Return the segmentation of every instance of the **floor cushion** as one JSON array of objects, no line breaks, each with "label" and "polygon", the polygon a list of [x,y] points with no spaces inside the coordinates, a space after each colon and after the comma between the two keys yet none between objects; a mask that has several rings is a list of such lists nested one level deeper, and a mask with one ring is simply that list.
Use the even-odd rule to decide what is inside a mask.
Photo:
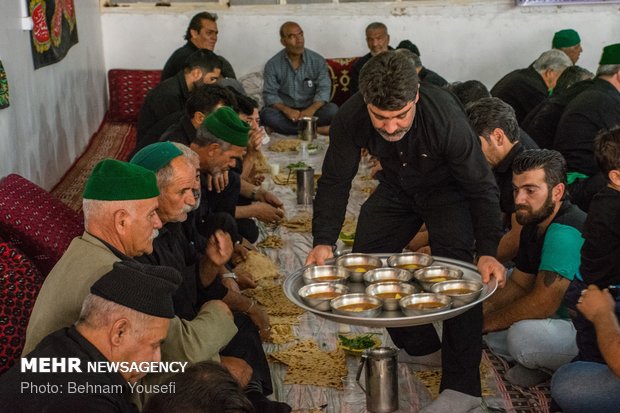
[{"label": "floor cushion", "polygon": [[19,358],[24,345],[27,326],[34,303],[43,282],[43,277],[31,260],[30,260],[10,243],[0,240],[0,374],[9,369],[14,362]]},{"label": "floor cushion", "polygon": [[161,70],[113,69],[108,72],[109,102],[109,109],[106,115],[106,120],[114,122],[129,122],[136,123],[142,105],[147,92],[160,83],[161,75]]},{"label": "floor cushion", "polygon": [[11,174],[0,180],[0,235],[7,241],[11,242],[32,259],[43,276],[46,276],[63,254],[73,238],[83,233],[84,228],[82,216],[78,214],[39,186],[16,174]]}]

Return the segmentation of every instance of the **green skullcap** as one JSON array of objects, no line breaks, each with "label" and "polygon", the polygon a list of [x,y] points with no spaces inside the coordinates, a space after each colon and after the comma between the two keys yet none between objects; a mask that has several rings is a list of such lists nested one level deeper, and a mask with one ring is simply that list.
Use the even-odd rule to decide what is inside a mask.
[{"label": "green skullcap", "polygon": [[248,123],[240,119],[238,115],[231,107],[224,106],[207,116],[203,123],[209,131],[216,137],[233,145],[242,147],[246,147],[248,143],[250,126],[249,128]]},{"label": "green skullcap", "polygon": [[140,166],[117,160],[111,159],[106,159],[99,162],[93,169],[86,183],[83,195],[84,199],[108,201],[131,200],[136,200],[153,198],[159,195],[156,178],[154,173]]},{"label": "green skullcap", "polygon": [[575,30],[571,29],[565,29],[557,32],[554,35],[552,43],[552,48],[565,48],[574,46],[580,43],[581,41],[579,34]]},{"label": "green skullcap", "polygon": [[601,58],[599,62],[600,65],[615,65],[620,64],[620,43],[615,44],[604,47],[603,52]]},{"label": "green skullcap", "polygon": [[164,167],[169,164],[172,159],[182,155],[182,151],[169,141],[164,142],[160,142],[149,145],[143,148],[134,155],[130,162],[135,165],[139,165],[153,172],[157,172]]}]

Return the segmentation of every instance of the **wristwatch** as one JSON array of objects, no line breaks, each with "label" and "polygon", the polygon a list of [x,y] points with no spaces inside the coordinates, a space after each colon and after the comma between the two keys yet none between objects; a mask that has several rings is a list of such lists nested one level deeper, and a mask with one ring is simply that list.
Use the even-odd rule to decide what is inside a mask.
[{"label": "wristwatch", "polygon": [[238,280],[238,276],[233,272],[229,272],[229,273],[222,274],[221,277],[222,279],[227,278],[231,278],[236,281]]}]

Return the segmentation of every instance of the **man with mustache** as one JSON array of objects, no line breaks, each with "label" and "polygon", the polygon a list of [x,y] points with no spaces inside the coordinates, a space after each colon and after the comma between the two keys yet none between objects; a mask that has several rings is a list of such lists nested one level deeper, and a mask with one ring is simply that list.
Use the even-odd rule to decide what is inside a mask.
[{"label": "man with mustache", "polygon": [[581,234],[586,214],[568,200],[566,189],[566,162],[559,152],[545,149],[525,151],[515,158],[512,164],[516,220],[523,226],[520,236],[519,250],[515,260],[516,265],[505,288],[493,295],[484,305],[484,322],[485,340],[492,351],[517,364],[508,371],[507,378],[512,383],[528,387],[548,379],[553,371],[572,360],[577,354],[576,331],[562,302],[564,295],[579,268],[581,247],[584,241]]},{"label": "man with mustache", "polygon": [[[153,240],[163,225],[157,213],[159,191],[154,173],[142,167],[117,160],[107,159],[96,165],[86,183],[84,192],[83,208],[85,220],[85,234],[74,239],[64,254],[47,277],[37,298],[28,326],[23,354],[29,353],[48,334],[73,323],[79,317],[81,306],[93,283],[110,270],[115,262],[153,252]],[[162,360],[167,361],[178,360],[181,354],[188,359],[219,359],[218,351],[237,333],[229,308],[222,301],[211,301],[200,308],[197,316],[190,321],[176,317],[171,320],[168,337],[162,348]]]},{"label": "man with mustache", "polygon": [[[380,184],[363,206],[359,215],[353,251],[369,253],[399,253],[426,222],[430,237],[430,244],[434,254],[473,262],[474,241],[478,256],[478,268],[485,283],[493,276],[503,285],[505,268],[494,258],[500,236],[499,194],[493,176],[460,104],[452,94],[432,84],[420,86],[414,62],[405,51],[386,51],[372,58],[363,68],[360,75],[360,91],[344,104],[334,119],[314,206],[313,228],[314,246],[305,263],[321,264],[333,255],[333,248],[343,223],[352,180],[357,172],[363,147],[380,161],[383,168],[376,176]],[[481,354],[482,306],[475,306],[463,315],[444,321],[442,342],[431,324],[405,328],[389,329],[393,341],[410,355],[424,356],[425,361],[441,357],[443,367],[441,395],[422,412],[465,412],[480,405],[481,392],[479,370]]]}]

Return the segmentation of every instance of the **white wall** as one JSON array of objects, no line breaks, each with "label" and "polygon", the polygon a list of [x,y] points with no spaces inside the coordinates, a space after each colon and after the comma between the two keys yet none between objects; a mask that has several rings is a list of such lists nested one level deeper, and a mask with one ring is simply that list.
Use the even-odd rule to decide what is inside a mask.
[{"label": "white wall", "polygon": [[61,62],[34,71],[29,33],[20,29],[20,0],[3,0],[0,5],[0,58],[5,68],[10,90],[10,106],[0,111],[0,177],[16,172],[49,190],[57,182],[83,150],[100,123],[106,106],[104,60],[103,55],[100,12],[98,0],[74,0],[76,12],[79,43],[71,48],[66,56]]},{"label": "white wall", "polygon": [[[404,39],[410,39],[418,45],[424,65],[436,71],[450,81],[478,79],[491,86],[502,76],[510,70],[527,66],[542,52],[550,48],[551,38],[556,30],[570,27],[580,31],[584,51],[579,64],[595,72],[602,47],[607,44],[620,42],[620,11],[618,5],[515,7],[514,0],[429,0],[415,2],[371,4],[366,3],[293,6],[239,6],[221,10],[215,6],[208,9],[218,13],[220,34],[216,50],[231,62],[238,76],[262,68],[267,59],[280,49],[278,29],[285,20],[294,20],[300,23],[306,34],[306,46],[328,57],[349,57],[367,53],[364,35],[364,26],[373,21],[382,21],[389,27],[392,47]],[[106,68],[131,68],[160,69],[174,49],[185,43],[182,38],[190,18],[200,9],[178,9],[147,7],[131,11],[118,8],[106,9],[102,17]]]}]

